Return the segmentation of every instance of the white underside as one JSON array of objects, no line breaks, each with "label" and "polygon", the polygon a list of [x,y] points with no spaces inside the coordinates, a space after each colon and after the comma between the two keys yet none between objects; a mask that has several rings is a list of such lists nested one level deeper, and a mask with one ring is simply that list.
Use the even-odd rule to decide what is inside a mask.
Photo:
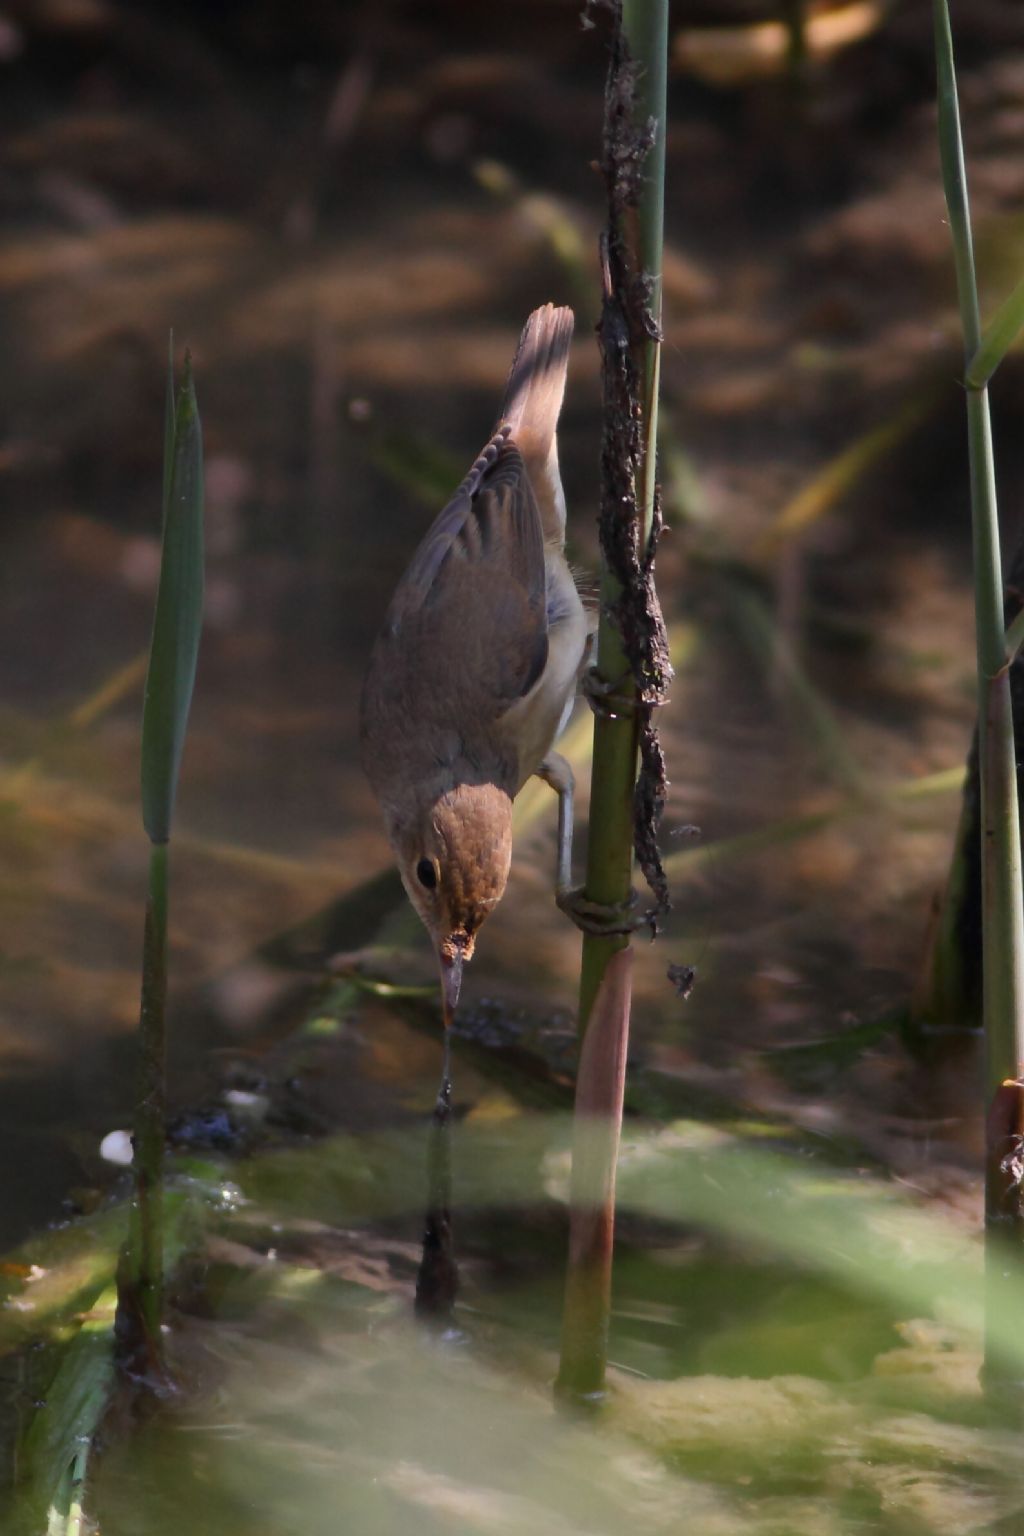
[{"label": "white underside", "polygon": [[516,744],[519,764],[517,791],[532,776],[566,724],[573,707],[579,674],[587,652],[590,624],[562,551],[549,549],[547,554],[549,602],[548,658],[544,671],[531,691],[508,711],[501,721],[502,728]]}]

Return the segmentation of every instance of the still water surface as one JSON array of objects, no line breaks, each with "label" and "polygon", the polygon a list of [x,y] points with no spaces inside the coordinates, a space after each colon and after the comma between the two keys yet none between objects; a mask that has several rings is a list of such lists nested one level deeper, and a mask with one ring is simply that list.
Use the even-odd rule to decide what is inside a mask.
[{"label": "still water surface", "polygon": [[[574,559],[593,570],[598,424],[593,245],[600,207],[591,174],[602,59],[557,6],[538,8],[535,42],[432,28],[398,5],[389,32],[366,43],[373,76],[353,137],[299,193],[255,195],[243,166],[316,122],[334,75],[303,61],[274,117],[261,66],[216,39],[232,133],[210,138],[210,106],[181,122],[159,90],[145,108],[113,53],[102,78],[46,76],[42,120],[22,116],[8,156],[24,195],[0,242],[2,557],[0,564],[0,1126],[2,1247],[62,1267],[40,1232],[69,1211],[96,1212],[119,1176],[98,1157],[100,1138],[129,1121],[146,853],[136,793],[141,670],[155,591],[163,351],[168,324],[193,350],[207,445],[209,572],[207,620],[172,854],[172,1080],[182,1184],[203,1214],[203,1260],[183,1279],[173,1345],[189,1392],[137,1432],[115,1435],[95,1477],[103,1532],[402,1531],[723,1531],[973,1531],[1016,1505],[1000,1431],[984,1426],[977,1390],[974,1059],[970,1043],[917,1062],[892,1026],[920,967],[929,905],[944,876],[973,716],[964,460],[946,250],[923,86],[928,27],[900,33],[905,75],[886,77],[871,146],[856,131],[870,60],[849,63],[829,136],[794,131],[770,89],[759,98],[764,160],[746,108],[681,79],[672,87],[663,478],[671,524],[659,573],[678,669],[664,725],[673,789],[665,824],[677,907],[659,944],[640,947],[611,1350],[615,1399],[600,1427],[555,1417],[549,1395],[558,1339],[577,937],[551,903],[554,807],[546,790],[527,808],[507,897],[480,939],[456,1059],[455,1216],[462,1296],[448,1334],[411,1321],[439,1040],[431,1001],[366,995],[344,979],[355,963],[404,987],[431,980],[430,954],[386,882],[387,848],[355,755],[358,682],[390,589],[421,532],[486,436],[521,319],[544,299],[577,303],[578,330],[562,437]],[[977,22],[978,214],[1010,264],[1014,237],[999,216],[1021,170],[991,122],[1011,89]],[[792,535],[782,514],[840,452],[913,405],[888,451]],[[167,182],[109,151],[147,143]],[[1006,506],[1018,502],[1022,464],[1003,448]],[[672,962],[698,968],[688,1001],[665,980]],[[1011,366],[998,407],[1011,420],[1021,377]],[[585,780],[586,720],[569,737]],[[785,166],[765,207],[764,165]]]}]

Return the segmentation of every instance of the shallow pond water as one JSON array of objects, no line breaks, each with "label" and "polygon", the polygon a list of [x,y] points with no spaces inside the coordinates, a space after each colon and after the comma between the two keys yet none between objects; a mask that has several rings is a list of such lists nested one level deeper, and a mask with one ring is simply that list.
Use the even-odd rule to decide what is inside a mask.
[{"label": "shallow pond water", "polygon": [[[487,434],[522,318],[545,299],[574,302],[579,317],[562,438],[574,560],[594,568],[598,410],[595,317],[601,45],[568,4],[529,3],[515,14],[400,3],[317,7],[287,26],[274,7],[78,7],[27,6],[0,99],[0,324],[6,347],[0,394],[0,1147],[7,1430],[41,1401],[68,1315],[105,1315],[103,1262],[89,1268],[75,1244],[110,1258],[119,1177],[98,1146],[130,1117],[146,850],[136,795],[140,688],[155,587],[163,361],[167,328],[192,348],[207,442],[208,612],[172,853],[172,1126],[179,1192],[201,1237],[182,1276],[172,1336],[187,1392],[137,1429],[114,1423],[94,1477],[102,1532],[209,1532],[607,1530],[972,1531],[1019,1505],[1001,1429],[986,1423],[977,1388],[978,1055],[972,1038],[912,1051],[900,1031],[949,855],[974,707],[965,458],[948,252],[934,150],[928,5],[911,4],[815,76],[801,106],[780,77],[725,89],[684,71],[671,81],[663,477],[670,526],[658,568],[678,676],[663,724],[673,786],[664,828],[676,906],[662,940],[639,950],[611,1346],[615,1391],[600,1424],[561,1419],[551,1408],[565,1247],[564,1177],[579,939],[551,903],[554,807],[543,785],[524,794],[511,885],[473,960],[456,1050],[455,1229],[462,1288],[450,1337],[418,1329],[410,1317],[425,1202],[424,1148],[439,1063],[433,999],[366,993],[356,972],[402,987],[431,983],[431,956],[403,904],[355,751],[357,692],[372,634],[410,549]],[[1001,294],[1019,269],[1021,20],[986,0],[964,17],[964,96],[985,281]],[[1009,547],[1024,474],[1016,423],[1024,374],[1011,358],[993,401]],[[589,722],[576,718],[566,745],[585,780]],[[685,1002],[665,978],[670,963],[697,967]],[[47,1347],[19,1352],[37,1326]]]}]

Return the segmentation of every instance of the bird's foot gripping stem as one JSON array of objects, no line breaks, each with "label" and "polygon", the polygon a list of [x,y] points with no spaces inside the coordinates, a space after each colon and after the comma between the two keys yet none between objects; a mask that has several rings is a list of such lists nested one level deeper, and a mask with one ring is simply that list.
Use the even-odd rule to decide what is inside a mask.
[{"label": "bird's foot gripping stem", "polygon": [[632,890],[626,902],[610,905],[596,903],[585,896],[582,889],[572,885],[572,853],[574,777],[570,765],[558,753],[550,752],[537,770],[537,774],[555,790],[559,797],[558,846],[556,877],[556,904],[585,933],[606,937],[631,934],[648,923],[648,918],[639,909],[637,893]]},{"label": "bird's foot gripping stem", "polygon": [[636,712],[636,700],[634,696],[623,691],[623,686],[632,679],[629,671],[613,681],[604,680],[595,666],[590,666],[582,674],[579,685],[580,691],[596,716],[607,719],[630,717]]},{"label": "bird's foot gripping stem", "polygon": [[560,888],[556,895],[557,906],[586,934],[602,937],[627,936],[648,925],[648,917],[640,911],[637,891],[631,890],[627,901],[605,905],[588,899],[582,888]]}]

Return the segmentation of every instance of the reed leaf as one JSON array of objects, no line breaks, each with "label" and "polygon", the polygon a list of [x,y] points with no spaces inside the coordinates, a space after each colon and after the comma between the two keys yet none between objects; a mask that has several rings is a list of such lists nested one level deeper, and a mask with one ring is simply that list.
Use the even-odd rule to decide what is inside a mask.
[{"label": "reed leaf", "polygon": [[1016,658],[1024,644],[1024,609],[1023,607],[1007,628],[1005,638],[1006,662],[1009,666]]},{"label": "reed leaf", "polygon": [[[1024,1057],[1024,916],[1014,742],[1003,618],[1003,590],[988,392],[977,388],[967,393],[976,610],[981,778],[983,816],[984,949],[984,1005],[990,1090],[1007,1077],[1016,1077]],[[939,92],[939,131],[944,185],[952,235],[965,348],[968,360],[976,353],[980,340],[980,319],[966,177],[947,0],[935,0],[934,9]]]},{"label": "reed leaf", "polygon": [[174,399],[173,369],[169,370],[165,438],[162,563],[145,691],[142,740],[142,801],[145,830],[153,843],[165,843],[169,838],[179,772],[195,677],[202,620],[204,586],[202,433],[189,356],[186,352],[183,383]]},{"label": "reed leaf", "polygon": [[202,620],[204,577],[202,436],[190,360],[186,352],[183,383],[174,399],[173,360],[169,359],[164,445],[162,560],[144,702],[142,737],[142,800],[144,825],[151,842],[143,953],[138,1072],[133,1136],[135,1188],[128,1242],[118,1272],[118,1363],[128,1375],[158,1383],[163,1371],[162,1314],[165,1250],[163,1200],[165,1123],[168,867],[168,847],[179,771],[195,677]]},{"label": "reed leaf", "polygon": [[965,381],[969,389],[978,390],[985,388],[1000,363],[1015,343],[1024,325],[1024,279],[1022,279],[1002,305],[986,329],[966,371]]},{"label": "reed leaf", "polygon": [[111,1287],[100,1297],[68,1347],[47,1394],[47,1411],[36,1413],[23,1448],[26,1467],[18,1512],[26,1529],[46,1530],[46,1536],[79,1536],[83,1528],[83,1492],[93,1440],[107,1409],[113,1384],[112,1330],[114,1310],[114,1293]]},{"label": "reed leaf", "polygon": [[782,508],[756,543],[756,552],[761,555],[771,555],[788,540],[799,536],[822,519],[890,452],[923,420],[932,400],[930,391],[925,397],[913,400],[893,418],[873,428],[850,443],[824,465]]},{"label": "reed leaf", "polygon": [[[1018,1250],[1024,1237],[1024,1211],[1020,1181],[1012,1172],[1010,1152],[1016,1148],[1024,1102],[1024,908],[1014,732],[1003,617],[1003,590],[992,438],[987,389],[972,386],[966,396],[969,447],[976,620],[981,818],[983,1011],[986,1046],[986,1277],[987,1289],[986,1384],[1021,1395],[1019,1375],[1008,1363],[991,1330],[991,1316],[1016,1301],[1015,1283],[1008,1280],[1008,1245]],[[943,181],[950,223],[967,370],[977,356],[981,340],[980,314],[948,2],[934,0],[939,132]]]}]

